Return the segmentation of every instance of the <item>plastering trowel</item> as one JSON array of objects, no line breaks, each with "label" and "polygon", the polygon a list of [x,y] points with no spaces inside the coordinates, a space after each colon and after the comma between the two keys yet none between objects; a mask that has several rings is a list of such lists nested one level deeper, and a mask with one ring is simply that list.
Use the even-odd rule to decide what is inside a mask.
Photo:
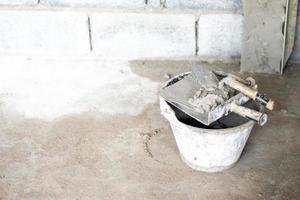
[{"label": "plastering trowel", "polygon": [[[256,90],[257,86],[253,78],[242,79],[237,76],[218,71],[216,72],[197,65],[193,65],[191,73],[187,73],[183,75],[178,79],[160,90],[160,95],[168,102],[181,110],[198,121],[206,125],[209,125],[222,117],[228,115],[231,111],[243,117],[256,121],[258,124],[263,125],[267,122],[267,114],[241,106],[252,99],[269,109],[272,110],[274,105],[273,101],[267,98]],[[200,87],[204,87],[208,91],[228,87],[234,89],[235,93],[216,106],[208,110],[200,112],[195,106],[190,103],[190,98],[198,91]]]}]

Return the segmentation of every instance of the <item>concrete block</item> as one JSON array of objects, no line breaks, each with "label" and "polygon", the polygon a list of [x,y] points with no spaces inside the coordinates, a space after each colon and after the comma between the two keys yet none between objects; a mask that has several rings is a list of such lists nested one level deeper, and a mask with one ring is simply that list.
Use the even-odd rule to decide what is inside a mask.
[{"label": "concrete block", "polygon": [[299,18],[300,14],[300,3],[298,3],[298,13],[297,18],[298,18],[296,26],[295,41],[293,50],[290,60],[294,62],[300,62],[300,22]]},{"label": "concrete block", "polygon": [[160,0],[148,0],[147,3],[147,5],[154,8],[158,8],[161,7],[160,2]]},{"label": "concrete block", "polygon": [[166,57],[189,56],[195,55],[195,19],[193,15],[185,14],[174,15],[160,14],[146,14],[124,13],[122,14],[93,14],[91,17],[91,23],[93,47],[96,54],[103,57],[114,57],[132,59],[143,58]]},{"label": "concrete block", "polygon": [[287,23],[286,32],[284,37],[286,38],[285,43],[284,55],[284,59],[283,66],[285,66],[292,54],[295,42],[297,31],[297,20],[298,22],[300,21],[296,19],[298,18],[298,8],[300,4],[298,4],[298,0],[290,0],[289,2],[289,6]]},{"label": "concrete block", "polygon": [[244,13],[244,28],[243,45],[241,63],[241,70],[250,72],[276,73],[281,71],[281,62],[283,51],[283,46],[284,36],[283,31],[285,16],[285,11],[284,7],[286,4],[285,0],[281,1],[265,1],[255,0],[247,1],[245,0],[243,5]]},{"label": "concrete block", "polygon": [[166,6],[169,8],[183,9],[187,9],[206,10],[233,10],[233,11],[242,9],[241,8],[241,0],[166,0]]},{"label": "concrete block", "polygon": [[238,58],[241,56],[242,30],[243,17],[241,15],[231,14],[207,14],[200,17],[198,24],[198,55],[205,58],[220,59],[225,59]]},{"label": "concrete block", "polygon": [[10,5],[14,6],[17,5],[34,5],[38,4],[38,0],[0,0],[0,5]]},{"label": "concrete block", "polygon": [[0,11],[0,18],[1,29],[0,34],[0,53],[15,54],[52,54],[56,55],[81,54],[85,54],[90,52],[89,38],[89,34],[87,20],[87,15],[82,13],[62,12],[36,11]]},{"label": "concrete block", "polygon": [[82,0],[41,0],[41,4],[49,5],[54,6],[61,6],[80,7],[92,7],[111,8],[141,8],[145,6],[145,0],[88,0],[90,1]]},{"label": "concrete block", "polygon": [[293,52],[291,56],[291,61],[296,62],[300,62],[300,20],[298,20],[297,23],[296,38],[294,46]]}]

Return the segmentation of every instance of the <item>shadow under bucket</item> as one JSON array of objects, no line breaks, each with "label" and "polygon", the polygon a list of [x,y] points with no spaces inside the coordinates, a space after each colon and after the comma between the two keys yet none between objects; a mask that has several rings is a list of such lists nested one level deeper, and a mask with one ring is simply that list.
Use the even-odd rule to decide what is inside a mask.
[{"label": "shadow under bucket", "polygon": [[[255,122],[249,120],[232,113],[207,126],[199,122],[175,107],[168,103],[160,96],[160,105],[161,113],[170,123],[182,160],[193,169],[208,172],[217,172],[225,170],[233,166],[239,159],[247,141]],[[166,83],[166,87],[180,80],[183,74],[181,74],[173,78]],[[254,104],[250,104],[246,107],[256,108],[258,110],[257,106]]]}]

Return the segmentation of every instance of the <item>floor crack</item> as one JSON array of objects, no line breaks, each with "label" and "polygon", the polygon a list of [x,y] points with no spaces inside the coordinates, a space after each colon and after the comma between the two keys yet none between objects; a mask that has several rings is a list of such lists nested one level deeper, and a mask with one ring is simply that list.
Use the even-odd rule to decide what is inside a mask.
[{"label": "floor crack", "polygon": [[163,131],[160,128],[159,129],[155,129],[151,132],[147,133],[143,133],[143,147],[145,152],[150,158],[154,158],[153,154],[150,148],[150,144],[149,143],[152,138],[153,137],[161,133]]}]

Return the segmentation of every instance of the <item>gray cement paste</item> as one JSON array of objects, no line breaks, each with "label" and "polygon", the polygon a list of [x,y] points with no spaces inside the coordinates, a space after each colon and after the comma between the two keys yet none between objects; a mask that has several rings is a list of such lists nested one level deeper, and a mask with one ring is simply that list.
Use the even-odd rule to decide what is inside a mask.
[{"label": "gray cement paste", "polygon": [[223,104],[225,101],[232,97],[232,89],[226,86],[220,88],[217,87],[211,88],[200,87],[200,88],[188,101],[195,109],[197,112],[202,113],[208,113],[219,105]]}]

